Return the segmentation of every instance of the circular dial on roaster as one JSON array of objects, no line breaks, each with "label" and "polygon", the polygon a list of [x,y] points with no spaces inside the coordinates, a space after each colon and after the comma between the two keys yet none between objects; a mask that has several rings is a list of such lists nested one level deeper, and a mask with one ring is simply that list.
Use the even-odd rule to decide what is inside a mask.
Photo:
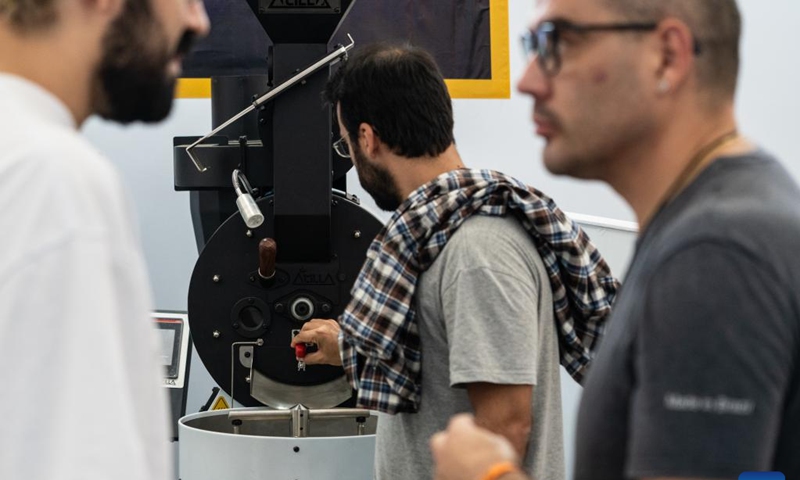
[{"label": "circular dial on roaster", "polygon": [[280,397],[282,390],[293,390],[296,400],[297,388],[327,385],[343,376],[342,367],[302,365],[290,343],[293,336],[306,322],[314,318],[335,318],[342,312],[350,298],[349,292],[362,265],[370,243],[381,227],[380,222],[354,202],[342,196],[334,195],[331,211],[331,253],[329,262],[303,263],[281,263],[280,244],[272,225],[272,205],[270,197],[259,199],[258,204],[267,219],[262,226],[252,230],[248,229],[238,214],[231,216],[215,233],[204,248],[193,272],[189,294],[189,319],[193,340],[201,359],[214,380],[230,395],[232,387],[235,400],[247,407],[265,404],[250,393],[255,383],[273,389],[266,398]]}]

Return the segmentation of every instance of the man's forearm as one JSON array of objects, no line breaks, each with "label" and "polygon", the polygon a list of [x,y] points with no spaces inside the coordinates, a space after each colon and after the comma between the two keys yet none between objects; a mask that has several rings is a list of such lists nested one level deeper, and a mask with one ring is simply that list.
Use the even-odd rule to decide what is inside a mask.
[{"label": "man's forearm", "polygon": [[529,418],[514,418],[492,419],[482,418],[477,413],[475,419],[475,423],[479,426],[504,437],[511,443],[519,457],[524,459],[527,450],[531,428],[531,422]]},{"label": "man's forearm", "polygon": [[477,425],[506,438],[513,446],[520,458],[524,458],[527,450],[533,420],[531,409],[533,390],[532,385],[499,385],[484,383],[473,383],[466,386],[470,400],[474,410],[475,421]]}]

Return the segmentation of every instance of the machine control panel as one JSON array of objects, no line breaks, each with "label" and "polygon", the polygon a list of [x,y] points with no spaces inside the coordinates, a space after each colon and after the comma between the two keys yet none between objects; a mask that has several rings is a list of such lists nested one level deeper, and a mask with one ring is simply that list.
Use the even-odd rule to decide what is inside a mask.
[{"label": "machine control panel", "polygon": [[185,413],[186,408],[187,388],[190,352],[190,332],[188,322],[188,317],[186,313],[157,311],[150,314],[157,327],[159,342],[159,363],[164,366],[163,381],[163,386],[168,389],[171,412],[172,438],[177,441],[177,422]]},{"label": "machine control panel", "polygon": [[152,316],[157,325],[159,338],[159,363],[164,366],[163,384],[167,388],[185,388],[187,370],[186,366],[187,362],[189,345],[189,332],[187,316],[185,313],[162,312],[154,312]]}]

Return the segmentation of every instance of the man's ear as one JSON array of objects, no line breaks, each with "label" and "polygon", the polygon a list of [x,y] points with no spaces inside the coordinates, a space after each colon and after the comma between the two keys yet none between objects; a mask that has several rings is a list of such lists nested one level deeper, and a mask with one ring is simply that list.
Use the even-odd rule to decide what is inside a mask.
[{"label": "man's ear", "polygon": [[682,21],[676,18],[667,18],[660,23],[657,32],[659,63],[655,78],[656,90],[663,95],[680,87],[688,80],[695,65],[695,39],[689,27]]},{"label": "man's ear", "polygon": [[377,154],[380,147],[380,140],[377,133],[371,125],[366,123],[361,123],[359,126],[358,139],[361,148],[368,156],[373,157]]}]

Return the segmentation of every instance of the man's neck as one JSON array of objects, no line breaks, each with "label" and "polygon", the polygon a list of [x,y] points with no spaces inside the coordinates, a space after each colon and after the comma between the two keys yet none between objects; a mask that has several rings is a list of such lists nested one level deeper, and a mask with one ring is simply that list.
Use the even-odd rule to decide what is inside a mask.
[{"label": "man's neck", "polygon": [[36,32],[26,35],[18,35],[6,25],[0,24],[0,72],[18,76],[37,84],[51,93],[64,103],[72,115],[77,125],[82,124],[90,114],[90,98],[91,70],[89,60],[89,54],[82,56],[77,48],[64,38],[65,34],[59,30],[43,33]]},{"label": "man's neck", "polygon": [[465,167],[454,144],[438,156],[429,158],[397,158],[394,162],[393,175],[402,198],[406,198],[414,191],[421,186],[432,181],[437,177],[450,171]]},{"label": "man's neck", "polygon": [[[716,159],[724,156],[745,153],[752,150],[752,145],[740,137],[733,139],[722,138],[725,134],[737,130],[732,105],[713,118],[697,117],[691,121],[673,122],[660,132],[614,159],[614,169],[605,180],[625,199],[635,212],[641,231],[645,228],[658,210],[691,184],[700,172]],[[700,158],[695,158],[710,146],[715,147]],[[715,146],[714,141],[720,139],[725,140]],[[697,160],[694,166],[689,165],[693,160]]]}]

